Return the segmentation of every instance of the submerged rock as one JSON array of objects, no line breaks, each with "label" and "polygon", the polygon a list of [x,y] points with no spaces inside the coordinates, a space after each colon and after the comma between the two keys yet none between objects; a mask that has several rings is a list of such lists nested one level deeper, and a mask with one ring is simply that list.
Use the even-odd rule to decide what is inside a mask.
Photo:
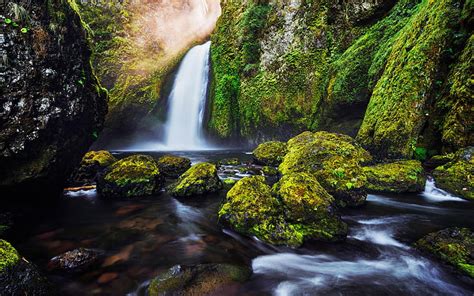
[{"label": "submerged rock", "polygon": [[404,160],[391,163],[381,164],[362,168],[367,178],[367,182],[365,186],[369,191],[376,192],[392,192],[396,193],[411,192],[419,192],[423,191],[426,180],[421,162],[414,160]]},{"label": "submerged rock", "polygon": [[333,213],[332,206],[333,199],[319,184],[314,177],[308,174],[296,174],[283,177],[281,181],[272,188],[266,184],[264,176],[253,176],[244,178],[237,182],[229,192],[218,213],[220,221],[227,223],[238,232],[248,235],[253,235],[270,244],[285,245],[296,247],[302,245],[305,240],[312,239],[327,240],[331,241],[343,239],[347,233],[347,226]]},{"label": "submerged rock", "polygon": [[30,263],[20,256],[15,248],[11,246],[11,244],[3,240],[0,240],[0,295],[53,295],[55,294],[49,282],[39,271],[36,266]]},{"label": "submerged rock", "polygon": [[117,160],[110,152],[103,150],[99,151],[90,151],[86,153],[81,162],[78,168],[76,169],[71,178],[71,183],[78,186],[85,185],[90,185],[95,183],[97,175],[101,173],[109,166],[116,162]]},{"label": "submerged rock", "polygon": [[470,229],[464,228],[455,228],[448,228],[437,232],[431,233],[416,242],[415,246],[419,249],[432,255],[456,267],[458,270],[474,279],[474,234]]},{"label": "submerged rock", "polygon": [[172,178],[176,178],[188,170],[191,166],[191,162],[188,158],[171,155],[166,155],[159,158],[157,162],[159,168],[161,173],[162,173],[167,177]]},{"label": "submerged rock", "polygon": [[41,192],[50,199],[60,195],[66,181],[102,128],[107,108],[107,93],[100,86],[91,68],[90,59],[91,51],[88,45],[87,34],[79,15],[71,5],[72,1],[36,1],[10,1],[2,7],[2,21],[10,17],[10,23],[2,22],[2,32],[0,40],[0,50],[4,62],[0,63],[0,87],[1,91],[0,124],[0,195],[19,197],[19,193],[34,197],[37,192]]},{"label": "submerged rock", "polygon": [[156,162],[151,156],[141,155],[134,155],[125,158],[115,163],[107,169],[104,175],[100,177],[97,186],[98,193],[104,197],[111,197],[115,198],[126,197],[134,197],[147,196],[159,193],[162,188],[163,182],[163,177]]},{"label": "submerged rock", "polygon": [[85,271],[89,268],[98,263],[103,252],[96,250],[83,248],[79,248],[71,251],[66,252],[53,258],[49,261],[48,266],[50,269],[68,272],[81,272]]},{"label": "submerged rock", "polygon": [[457,152],[453,160],[442,166],[437,167],[433,172],[437,187],[438,187],[452,193],[469,200],[474,200],[474,147],[467,147],[469,148],[462,149]]},{"label": "submerged rock", "polygon": [[338,200],[339,205],[357,206],[364,203],[367,195],[364,188],[366,182],[366,178],[362,169],[361,165],[372,160],[371,155],[350,137],[346,135],[324,132],[313,133],[309,132],[305,132],[293,138],[288,141],[288,152],[279,167],[280,172],[284,175],[297,172],[306,172],[314,175],[322,186],[325,189]]},{"label": "submerged rock", "polygon": [[202,264],[194,266],[185,266],[177,265],[169,269],[169,271],[152,280],[148,289],[148,295],[152,296],[163,295],[225,295],[226,290],[230,285],[244,282],[250,278],[252,271],[249,267],[227,264]]},{"label": "submerged rock", "polygon": [[283,142],[275,141],[266,142],[261,144],[253,151],[253,155],[257,163],[265,165],[274,166],[278,166],[282,162],[283,158],[287,152],[287,144]]},{"label": "submerged rock", "polygon": [[210,163],[205,162],[193,166],[188,170],[178,179],[176,183],[171,185],[169,188],[170,192],[173,196],[180,197],[185,197],[202,195],[219,191],[223,186],[223,185],[217,174],[217,169],[215,165]]}]

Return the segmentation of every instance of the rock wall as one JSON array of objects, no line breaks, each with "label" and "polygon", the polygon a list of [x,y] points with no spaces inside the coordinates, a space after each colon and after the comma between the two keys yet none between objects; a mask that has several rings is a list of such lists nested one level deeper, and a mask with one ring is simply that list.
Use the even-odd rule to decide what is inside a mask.
[{"label": "rock wall", "polygon": [[469,23],[472,15],[472,1],[451,0],[433,1],[424,0],[282,1],[228,1],[222,3],[223,12],[212,38],[213,43],[211,49],[213,77],[211,109],[208,127],[210,132],[223,139],[235,138],[258,142],[269,139],[285,139],[303,130],[326,130],[345,133],[354,136],[378,158],[411,157],[417,149],[422,151],[455,149],[472,142],[472,105],[467,98],[472,95],[469,79],[472,75],[472,66],[468,66],[472,55],[472,49],[467,41],[472,33]]},{"label": "rock wall", "polygon": [[0,24],[3,32],[0,36],[0,54],[2,58],[0,69],[0,175],[0,190],[5,193],[15,193],[15,195],[6,195],[2,194],[2,198],[17,197],[19,193],[56,193],[60,191],[65,180],[101,130],[104,118],[107,111],[107,93],[101,87],[93,73],[89,59],[91,53],[88,43],[86,31],[74,4],[67,1],[52,0],[48,1],[9,1],[0,14]]}]

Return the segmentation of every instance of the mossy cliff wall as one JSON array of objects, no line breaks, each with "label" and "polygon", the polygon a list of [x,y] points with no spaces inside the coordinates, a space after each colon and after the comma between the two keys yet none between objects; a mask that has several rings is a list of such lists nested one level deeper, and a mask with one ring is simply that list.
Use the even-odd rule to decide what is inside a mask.
[{"label": "mossy cliff wall", "polygon": [[[305,129],[343,132],[355,136],[378,157],[408,157],[418,145],[430,148],[455,148],[468,142],[470,119],[459,113],[469,108],[469,78],[472,72],[468,65],[473,52],[467,45],[464,54],[460,55],[470,34],[468,24],[472,11],[472,1],[450,0],[401,0],[381,1],[359,0],[338,2],[326,0],[302,1],[222,1],[222,14],[212,38],[211,58],[213,78],[209,130],[220,138],[237,138],[258,141],[270,138],[284,139]],[[464,140],[462,144],[448,137],[453,126],[457,126],[455,133]],[[443,136],[443,142],[430,147],[426,143]],[[450,109],[449,115],[441,116],[440,108]],[[440,90],[451,87],[440,97]],[[435,103],[445,100],[441,107]],[[457,70],[452,69],[458,60]]]},{"label": "mossy cliff wall", "polygon": [[[0,40],[0,131],[0,198],[18,197],[18,192],[41,192],[46,195],[51,192],[58,193],[62,190],[63,183],[97,136],[102,127],[107,109],[107,93],[100,86],[91,68],[88,34],[73,2],[56,0],[42,1],[38,0],[26,1],[8,1],[0,13],[0,26],[3,34]],[[4,194],[14,192],[14,195]]]}]

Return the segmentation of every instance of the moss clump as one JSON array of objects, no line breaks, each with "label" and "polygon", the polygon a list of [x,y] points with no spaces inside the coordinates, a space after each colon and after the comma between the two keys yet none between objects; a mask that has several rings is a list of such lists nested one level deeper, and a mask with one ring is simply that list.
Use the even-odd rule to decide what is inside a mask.
[{"label": "moss clump", "polygon": [[418,5],[416,13],[412,16],[405,27],[399,32],[396,40],[391,47],[384,70],[374,89],[361,127],[356,138],[378,158],[411,158],[427,118],[426,114],[430,112],[429,108],[433,92],[438,86],[438,80],[442,63],[446,60],[447,49],[451,47],[455,31],[459,25],[459,20],[463,1],[457,0],[446,0],[432,1],[424,0]]},{"label": "moss clump", "polygon": [[278,169],[276,167],[270,166],[263,166],[261,170],[264,175],[267,176],[277,176],[279,173]]},{"label": "moss clump", "polygon": [[161,190],[163,183],[163,177],[156,162],[151,156],[143,155],[134,155],[125,158],[115,163],[108,168],[106,172],[99,180],[97,189],[100,195],[104,197],[133,197],[146,196],[156,194]]},{"label": "moss clump", "polygon": [[85,154],[78,168],[74,172],[71,178],[72,183],[75,185],[82,185],[93,184],[96,180],[97,174],[102,172],[109,166],[116,162],[117,160],[110,152],[103,150],[99,151],[90,151]]},{"label": "moss clump", "polygon": [[204,162],[193,166],[182,175],[179,178],[176,183],[169,187],[170,192],[173,196],[182,197],[186,197],[193,196],[202,195],[219,191],[223,187],[222,183],[217,174],[217,167],[213,164]]},{"label": "moss clump", "polygon": [[371,160],[371,155],[354,141],[351,137],[344,135],[325,132],[309,133],[311,132],[305,132],[287,141],[289,150],[279,168],[280,172],[284,175],[296,172],[305,172],[313,174],[324,188],[337,199],[342,206],[347,205],[355,206],[361,204],[365,201],[366,195],[364,189],[366,178],[360,165]]},{"label": "moss clump", "polygon": [[273,166],[278,166],[282,161],[284,157],[287,152],[287,144],[283,142],[275,141],[269,141],[271,142],[266,142],[259,145],[253,152],[254,157],[256,162],[266,165]]},{"label": "moss clump", "polygon": [[432,172],[438,187],[469,200],[474,200],[474,146],[457,151],[453,160],[442,166],[438,167]]},{"label": "moss clump", "polygon": [[4,271],[5,269],[10,268],[16,264],[20,259],[20,256],[17,251],[11,244],[4,240],[0,240],[0,273]]},{"label": "moss clump", "polygon": [[168,177],[172,178],[176,178],[188,170],[191,166],[191,162],[188,158],[171,155],[166,155],[159,158],[157,162],[159,168],[161,173]]},{"label": "moss clump", "polygon": [[461,272],[466,274],[472,278],[474,278],[474,259],[472,255],[474,250],[474,234],[470,229],[464,228],[449,228],[437,232],[431,233],[416,242],[415,246],[422,251],[427,252],[436,257],[456,267]]},{"label": "moss clump", "polygon": [[423,191],[426,180],[421,162],[414,160],[404,160],[391,163],[381,164],[362,168],[367,178],[366,187],[370,192],[392,192],[396,193],[411,192],[419,192]]},{"label": "moss clump", "polygon": [[152,296],[161,295],[202,295],[219,294],[219,291],[223,292],[225,287],[234,283],[243,282],[250,278],[252,271],[249,267],[227,264],[202,264],[195,266],[184,266],[178,265],[173,267],[167,272],[152,280],[148,289],[148,295]]},{"label": "moss clump", "polygon": [[227,165],[236,166],[241,164],[241,161],[237,158],[225,158],[227,159],[222,159],[218,161],[218,165]]},{"label": "moss clump", "polygon": [[338,240],[345,237],[347,230],[346,225],[336,216],[332,213],[331,208],[332,197],[325,192],[313,177],[307,174],[284,177],[273,189],[265,183],[265,178],[261,176],[246,177],[237,182],[229,192],[218,213],[220,220],[229,224],[232,228],[241,233],[254,236],[270,244],[283,245],[298,247],[307,239],[331,240]]}]

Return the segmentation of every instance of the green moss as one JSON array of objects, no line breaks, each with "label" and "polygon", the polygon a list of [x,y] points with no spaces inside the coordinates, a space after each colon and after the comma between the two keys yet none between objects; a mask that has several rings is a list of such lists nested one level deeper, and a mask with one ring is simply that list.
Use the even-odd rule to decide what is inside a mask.
[{"label": "green moss", "polygon": [[474,200],[474,150],[473,146],[468,148],[459,150],[455,155],[453,160],[444,165],[438,167],[432,172],[438,187],[464,198],[470,200]]},{"label": "green moss", "polygon": [[261,172],[266,176],[277,176],[279,173],[278,169],[274,167],[270,166],[263,166]]},{"label": "green moss", "polygon": [[102,167],[106,167],[112,165],[113,163],[117,161],[117,160],[110,152],[103,150],[99,150],[101,151],[90,151],[86,153],[82,160],[81,165],[92,165],[97,164]]},{"label": "green moss", "polygon": [[288,141],[288,147],[289,151],[286,155],[279,169],[283,175],[296,172],[307,172],[315,175],[317,179],[324,188],[342,202],[342,204],[347,203],[351,205],[358,205],[364,202],[366,195],[363,189],[365,185],[366,178],[362,170],[361,164],[371,160],[371,155],[361,147],[349,136],[324,132],[311,133],[305,132]]},{"label": "green moss", "polygon": [[431,233],[416,242],[415,246],[419,249],[428,253],[458,268],[462,272],[473,278],[474,278],[474,260],[472,257],[472,251],[474,247],[474,233],[470,230],[466,228],[449,228],[433,233]]},{"label": "green moss", "polygon": [[419,192],[423,191],[426,180],[422,164],[416,160],[405,160],[368,167],[364,167],[363,170],[367,178],[366,188],[370,191],[375,192],[393,192],[397,193],[410,192]]},{"label": "green moss", "polygon": [[166,155],[159,158],[157,162],[158,166],[160,170],[164,175],[169,177],[176,178],[188,170],[191,166],[191,162],[188,158],[171,155]]},{"label": "green moss", "polygon": [[105,175],[98,181],[98,190],[100,195],[107,197],[131,197],[151,195],[160,192],[163,181],[163,178],[160,172],[157,164],[151,156],[141,155],[133,155],[118,161],[110,166]]},{"label": "green moss", "polygon": [[219,178],[217,174],[217,167],[213,164],[204,162],[193,166],[180,176],[176,183],[170,186],[169,190],[172,195],[180,197],[186,197],[193,196],[202,195],[219,191],[222,187],[222,183]]},{"label": "green moss", "polygon": [[0,239],[0,272],[2,272],[7,268],[9,268],[13,266],[20,260],[20,256],[15,248],[12,247],[11,244],[4,240]]},{"label": "green moss", "polygon": [[436,87],[437,75],[448,48],[452,45],[453,31],[457,25],[462,6],[460,0],[447,0],[433,1],[423,0],[418,6],[417,11],[402,30],[398,34],[397,39],[393,44],[384,70],[375,87],[357,138],[366,147],[380,158],[388,157],[393,158],[401,157],[410,158],[413,153],[413,141],[416,145],[419,135],[425,123],[432,92]]},{"label": "green moss", "polygon": [[287,152],[287,144],[283,142],[275,141],[267,142],[261,144],[253,151],[253,155],[256,161],[263,164],[273,166],[278,166],[282,161],[284,157]]},{"label": "green moss", "polygon": [[229,192],[218,213],[219,219],[229,224],[232,228],[241,233],[254,236],[268,243],[296,247],[302,245],[306,239],[331,240],[339,240],[345,237],[348,227],[331,211],[332,198],[318,183],[313,177],[307,174],[297,174],[285,177],[272,189],[265,182],[265,178],[261,176],[246,177],[237,182]]}]

